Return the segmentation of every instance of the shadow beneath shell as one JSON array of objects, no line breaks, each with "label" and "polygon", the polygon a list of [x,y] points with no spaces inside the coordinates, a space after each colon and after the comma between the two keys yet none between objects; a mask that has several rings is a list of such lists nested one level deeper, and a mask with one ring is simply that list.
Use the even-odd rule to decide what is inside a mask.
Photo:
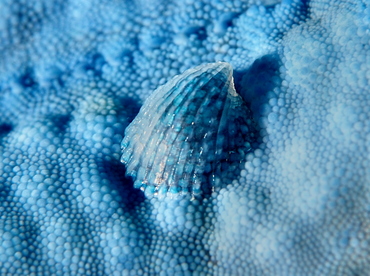
[{"label": "shadow beneath shell", "polygon": [[125,165],[121,163],[117,160],[101,160],[101,166],[99,166],[108,179],[110,184],[110,190],[117,191],[121,199],[119,203],[121,207],[128,211],[132,211],[145,200],[144,194],[141,190],[134,188],[132,178],[125,176],[126,170]]},{"label": "shadow beneath shell", "polygon": [[270,99],[276,97],[276,88],[280,87],[282,80],[280,76],[280,70],[281,62],[280,57],[276,54],[269,54],[271,55],[266,55],[254,61],[254,63],[247,69],[243,71],[234,71],[234,79],[236,91],[239,93],[251,109],[254,119],[260,127],[261,117],[267,115],[269,111],[267,107]]}]

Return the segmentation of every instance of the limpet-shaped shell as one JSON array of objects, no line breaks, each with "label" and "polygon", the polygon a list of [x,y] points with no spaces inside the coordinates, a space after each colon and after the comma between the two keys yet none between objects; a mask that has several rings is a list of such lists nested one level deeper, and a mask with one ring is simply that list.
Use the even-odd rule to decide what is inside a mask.
[{"label": "limpet-shaped shell", "polygon": [[231,175],[235,176],[235,170],[239,170],[242,160],[246,153],[252,149],[256,134],[256,129],[249,108],[235,90],[233,81],[231,64],[223,62],[205,64],[186,71],[182,74],[175,77],[166,84],[155,90],[145,102],[136,118],[126,129],[124,138],[121,144],[122,152],[121,160],[126,166],[126,174],[132,177],[134,181],[134,187],[142,189],[147,196],[153,195],[161,197],[166,196],[190,195],[192,197],[211,192],[217,188],[229,184],[232,179]]}]

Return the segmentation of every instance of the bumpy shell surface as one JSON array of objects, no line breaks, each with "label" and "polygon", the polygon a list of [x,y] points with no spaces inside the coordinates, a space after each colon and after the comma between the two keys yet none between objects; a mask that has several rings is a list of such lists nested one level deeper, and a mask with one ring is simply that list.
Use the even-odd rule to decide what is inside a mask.
[{"label": "bumpy shell surface", "polygon": [[232,74],[232,69],[229,63],[219,62],[199,66],[188,70],[157,89],[145,102],[136,118],[127,128],[121,145],[122,151],[121,161],[126,165],[126,173],[134,179],[134,187],[142,189],[146,195],[165,196],[189,195],[193,197],[230,183],[228,175],[232,175],[239,168],[241,160],[250,149],[255,139],[255,128],[251,114],[245,102],[235,91]]}]

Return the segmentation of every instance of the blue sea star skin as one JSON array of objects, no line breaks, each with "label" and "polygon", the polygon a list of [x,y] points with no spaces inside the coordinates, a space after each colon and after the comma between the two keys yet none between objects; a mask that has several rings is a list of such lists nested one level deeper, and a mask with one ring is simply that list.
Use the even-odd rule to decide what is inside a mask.
[{"label": "blue sea star skin", "polygon": [[[369,227],[369,150],[370,10],[368,1],[238,1],[24,1],[2,0],[0,8],[0,275],[7,275],[349,275],[367,275],[370,270]],[[205,198],[192,200],[148,198],[125,176],[125,166],[120,163],[120,145],[125,129],[137,114],[142,103],[154,89],[190,67],[214,61],[227,61],[233,66],[236,88],[248,104],[259,127],[259,147],[246,157],[245,168],[220,190]]]}]

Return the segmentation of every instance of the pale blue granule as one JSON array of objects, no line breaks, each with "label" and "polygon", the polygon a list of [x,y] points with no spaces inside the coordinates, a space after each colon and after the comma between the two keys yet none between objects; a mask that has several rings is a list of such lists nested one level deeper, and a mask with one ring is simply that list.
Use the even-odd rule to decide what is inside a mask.
[{"label": "pale blue granule", "polygon": [[[370,270],[369,217],[370,75],[370,10],[368,1],[166,1],[20,1],[0,1],[0,273],[4,275],[279,275],[368,275]],[[248,104],[259,127],[260,146],[247,156],[244,169],[220,190],[203,199],[149,199],[125,177],[125,167],[120,162],[120,146],[126,126],[134,119],[142,103],[155,88],[190,68],[215,61],[226,61],[233,66],[236,89]]]}]

